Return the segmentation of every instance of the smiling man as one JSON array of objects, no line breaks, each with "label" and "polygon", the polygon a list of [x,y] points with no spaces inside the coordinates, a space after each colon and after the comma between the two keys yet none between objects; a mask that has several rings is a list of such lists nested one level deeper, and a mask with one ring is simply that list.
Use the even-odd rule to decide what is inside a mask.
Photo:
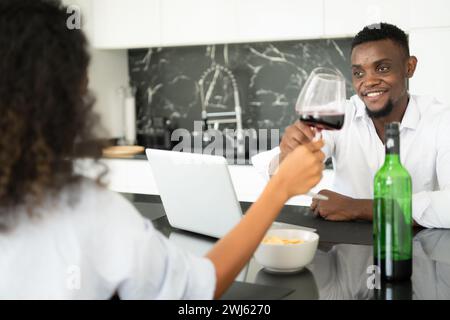
[{"label": "smiling man", "polygon": [[[323,136],[326,143],[323,150],[327,156],[332,158],[335,175],[333,191],[323,189],[320,193],[328,196],[329,200],[313,200],[311,206],[315,213],[326,219],[338,221],[362,219],[372,220],[373,177],[384,161],[384,124],[395,121],[401,122],[400,133],[400,155],[402,163],[412,176],[413,190],[413,217],[416,223],[426,227],[450,228],[450,108],[429,96],[420,96],[409,94],[407,84],[409,78],[413,77],[418,58],[410,55],[407,35],[402,30],[392,24],[382,23],[366,27],[355,36],[352,43],[351,59],[352,83],[356,94],[349,99],[346,107],[344,127],[338,131],[323,131]],[[299,121],[287,127],[279,147],[251,158],[254,166],[265,175],[270,175],[276,168],[279,162],[297,146],[313,139],[314,133],[312,129]]]}]

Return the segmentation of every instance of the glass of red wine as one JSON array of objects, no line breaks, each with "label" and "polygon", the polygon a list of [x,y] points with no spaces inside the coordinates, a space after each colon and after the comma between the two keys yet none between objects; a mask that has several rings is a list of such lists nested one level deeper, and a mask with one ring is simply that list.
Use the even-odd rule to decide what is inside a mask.
[{"label": "glass of red wine", "polygon": [[322,130],[337,130],[341,129],[344,123],[344,109],[346,97],[345,86],[345,79],[339,71],[335,69],[321,67],[313,70],[309,76],[299,95],[296,105],[296,111],[299,116],[300,121],[309,126],[316,128],[319,132]]},{"label": "glass of red wine", "polygon": [[[346,98],[345,79],[339,71],[334,69],[320,67],[313,70],[309,76],[299,95],[296,105],[296,111],[299,116],[299,120],[311,127],[315,128],[316,134],[315,140],[321,137],[321,130],[337,130],[341,129],[344,123],[344,110]],[[307,195],[320,200],[327,200],[327,197],[309,191]]]}]

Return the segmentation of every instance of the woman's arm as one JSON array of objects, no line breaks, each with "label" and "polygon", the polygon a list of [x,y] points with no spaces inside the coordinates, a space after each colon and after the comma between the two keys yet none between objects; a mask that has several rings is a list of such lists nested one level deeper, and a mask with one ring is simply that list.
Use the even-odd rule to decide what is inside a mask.
[{"label": "woman's arm", "polygon": [[218,299],[231,284],[241,270],[249,260],[259,245],[265,234],[277,216],[287,200],[294,195],[306,193],[312,187],[318,183],[322,176],[324,154],[320,150],[323,145],[322,140],[307,146],[299,146],[289,154],[280,166],[278,173],[272,177],[260,197],[248,210],[239,224],[234,228],[211,249],[207,256],[214,264],[216,272],[216,289],[214,297]]}]

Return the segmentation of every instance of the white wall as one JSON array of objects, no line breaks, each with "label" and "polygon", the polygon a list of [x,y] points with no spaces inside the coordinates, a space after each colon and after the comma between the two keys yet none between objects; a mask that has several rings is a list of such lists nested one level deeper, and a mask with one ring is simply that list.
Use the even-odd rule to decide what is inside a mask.
[{"label": "white wall", "polygon": [[[90,48],[91,62],[89,69],[89,87],[94,93],[97,99],[95,110],[101,117],[101,121],[105,131],[99,131],[100,135],[106,137],[117,137],[122,135],[122,107],[118,92],[120,87],[127,85],[129,81],[128,70],[127,49],[115,50],[102,50]],[[93,30],[92,8],[93,0],[63,0],[64,4],[78,6],[81,10],[83,26],[83,30],[87,35],[90,42],[92,42]]]},{"label": "white wall", "polygon": [[445,28],[434,28],[413,30],[410,35],[410,49],[412,54],[416,55],[418,59],[418,63],[415,75],[410,82],[410,92],[418,94],[431,94],[443,102],[450,106],[450,86],[447,78],[450,73],[450,65],[449,61],[450,53],[450,27]]},{"label": "white wall", "polygon": [[105,137],[119,137],[123,135],[123,120],[122,105],[119,93],[119,88],[128,84],[129,79],[128,75],[127,50],[108,51],[98,50],[91,50],[91,63],[89,73],[90,89],[94,92],[97,99],[95,109],[100,115],[102,124],[106,130]]},{"label": "white wall", "polygon": [[408,6],[409,0],[324,0],[324,33],[325,37],[352,37],[365,26],[375,23],[384,22],[389,22],[396,25],[405,30],[409,29],[409,21]]},{"label": "white wall", "polygon": [[450,1],[446,0],[413,0],[409,3],[410,21],[409,39],[411,54],[418,58],[418,63],[415,75],[410,82],[410,90],[412,93],[432,95],[450,106],[450,91],[448,83],[447,76],[450,72]]}]

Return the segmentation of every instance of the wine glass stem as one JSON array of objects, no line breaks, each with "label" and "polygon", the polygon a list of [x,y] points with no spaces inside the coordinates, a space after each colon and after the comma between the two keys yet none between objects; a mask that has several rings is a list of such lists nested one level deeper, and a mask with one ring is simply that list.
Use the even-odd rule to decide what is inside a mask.
[{"label": "wine glass stem", "polygon": [[313,130],[315,131],[315,135],[313,139],[313,143],[314,142],[318,141],[322,139],[322,135],[321,130],[320,130],[316,128]]}]

